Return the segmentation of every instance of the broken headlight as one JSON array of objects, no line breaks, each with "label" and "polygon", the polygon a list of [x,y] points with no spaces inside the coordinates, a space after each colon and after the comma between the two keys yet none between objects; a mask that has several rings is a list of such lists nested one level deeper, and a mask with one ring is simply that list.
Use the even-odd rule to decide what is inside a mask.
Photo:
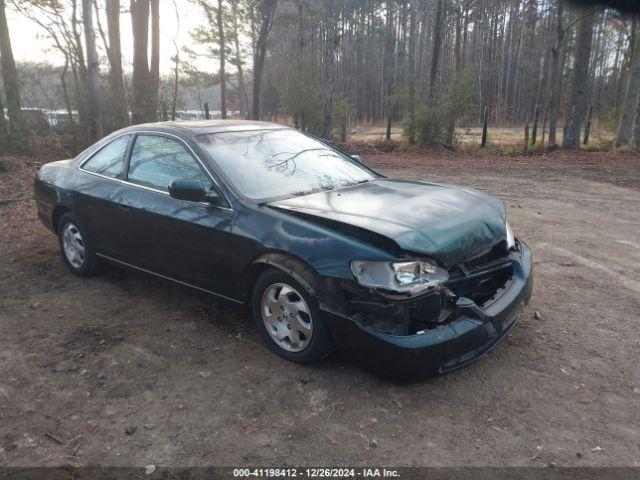
[{"label": "broken headlight", "polygon": [[351,268],[354,275],[360,285],[373,288],[380,288],[397,292],[413,292],[434,287],[447,281],[449,276],[447,271],[428,261],[420,260],[416,261],[388,262],[364,261],[351,261]]},{"label": "broken headlight", "polygon": [[505,222],[506,228],[506,238],[507,250],[511,250],[515,248],[515,238],[513,233],[508,223],[509,222]]}]

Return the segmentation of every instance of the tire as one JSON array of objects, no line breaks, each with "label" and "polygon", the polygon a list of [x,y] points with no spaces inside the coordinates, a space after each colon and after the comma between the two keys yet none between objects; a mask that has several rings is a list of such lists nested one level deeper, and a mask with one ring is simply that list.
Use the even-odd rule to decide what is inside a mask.
[{"label": "tire", "polygon": [[254,286],[252,294],[252,310],[255,322],[268,348],[284,359],[301,364],[310,364],[325,358],[332,350],[332,343],[329,331],[321,316],[316,300],[294,278],[277,269],[269,269],[260,275]]},{"label": "tire", "polygon": [[83,277],[90,277],[97,271],[97,259],[90,238],[86,229],[77,216],[70,212],[63,214],[58,223],[57,230],[61,255],[69,270],[74,274]]}]

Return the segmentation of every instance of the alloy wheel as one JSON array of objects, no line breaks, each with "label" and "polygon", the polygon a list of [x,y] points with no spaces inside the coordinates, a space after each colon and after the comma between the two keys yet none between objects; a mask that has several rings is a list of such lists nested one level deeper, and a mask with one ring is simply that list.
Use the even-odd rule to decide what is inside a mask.
[{"label": "alloy wheel", "polygon": [[309,307],[301,294],[291,286],[283,283],[274,283],[265,289],[262,296],[260,312],[266,329],[273,340],[284,350],[292,352],[299,352],[305,349],[310,343],[313,333],[313,322]]},{"label": "alloy wheel", "polygon": [[62,236],[63,249],[66,258],[74,268],[81,268],[84,262],[85,256],[85,244],[79,229],[72,223],[66,223]]}]

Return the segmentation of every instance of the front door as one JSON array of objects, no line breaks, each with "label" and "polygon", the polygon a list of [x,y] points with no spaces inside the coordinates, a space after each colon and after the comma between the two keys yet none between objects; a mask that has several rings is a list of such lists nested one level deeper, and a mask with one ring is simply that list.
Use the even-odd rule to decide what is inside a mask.
[{"label": "front door", "polygon": [[127,184],[112,200],[129,212],[126,228],[127,249],[125,253],[127,262],[155,273],[224,295],[230,294],[229,235],[233,212],[229,207],[175,199],[169,196],[168,185],[172,180],[189,179],[201,180],[206,189],[214,189],[213,181],[180,139],[158,134],[141,134],[136,135],[130,157],[126,179]]}]

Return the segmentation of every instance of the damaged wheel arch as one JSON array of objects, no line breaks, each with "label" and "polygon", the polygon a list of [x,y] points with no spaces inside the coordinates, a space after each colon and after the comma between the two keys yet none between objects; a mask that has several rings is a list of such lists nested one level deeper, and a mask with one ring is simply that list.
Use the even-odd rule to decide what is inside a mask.
[{"label": "damaged wheel arch", "polygon": [[289,253],[277,252],[269,252],[262,254],[251,262],[244,272],[243,279],[244,283],[243,288],[245,300],[250,302],[252,290],[258,278],[265,270],[270,268],[279,270],[289,275],[302,285],[309,295],[318,298],[321,291],[321,276],[305,261]]}]

